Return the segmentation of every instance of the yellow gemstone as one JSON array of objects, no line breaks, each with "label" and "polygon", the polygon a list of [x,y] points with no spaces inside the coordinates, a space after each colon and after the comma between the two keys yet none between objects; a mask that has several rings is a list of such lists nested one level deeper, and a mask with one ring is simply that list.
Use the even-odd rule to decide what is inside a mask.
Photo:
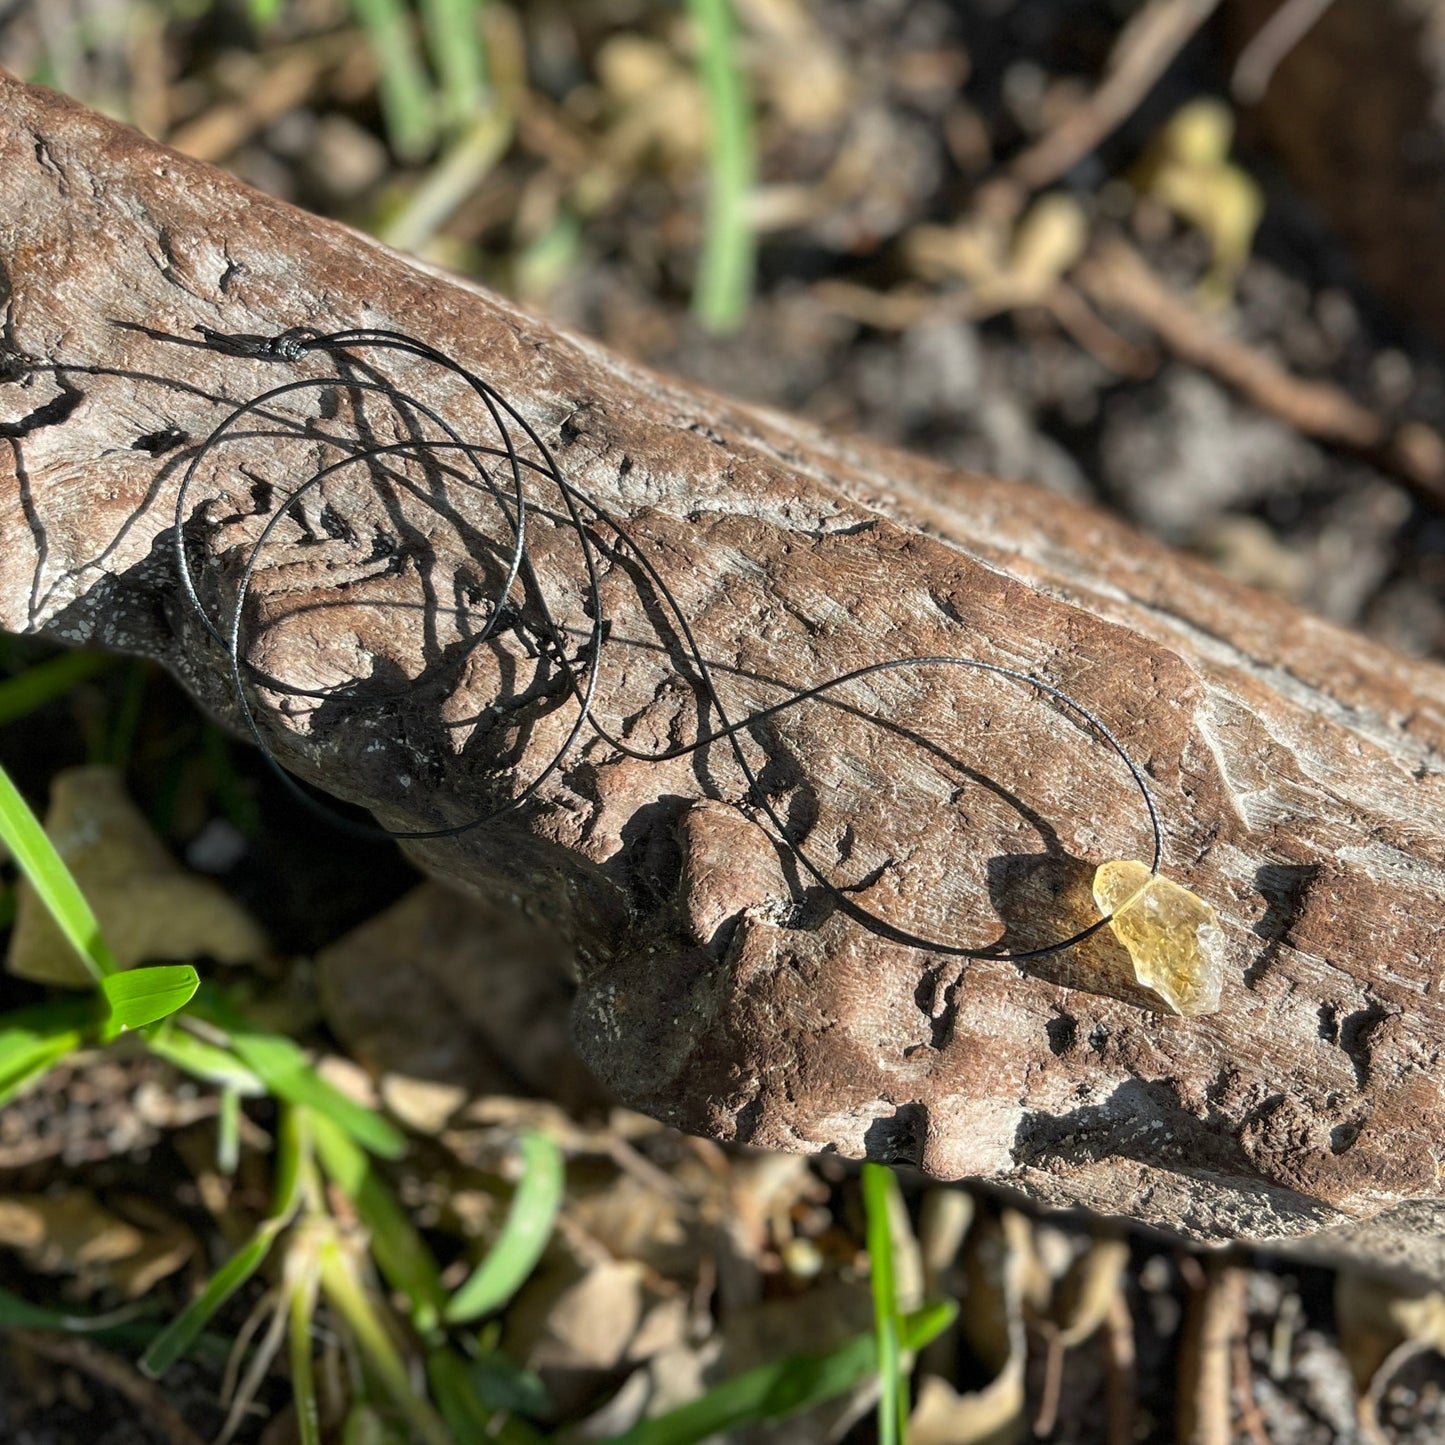
[{"label": "yellow gemstone", "polygon": [[1102,915],[1112,915],[1110,928],[1131,956],[1137,982],[1159,994],[1176,1013],[1193,1016],[1218,1011],[1222,986],[1221,939],[1215,909],[1190,891],[1164,877],[1152,874],[1144,863],[1118,859],[1102,864],[1094,875],[1093,894]]}]

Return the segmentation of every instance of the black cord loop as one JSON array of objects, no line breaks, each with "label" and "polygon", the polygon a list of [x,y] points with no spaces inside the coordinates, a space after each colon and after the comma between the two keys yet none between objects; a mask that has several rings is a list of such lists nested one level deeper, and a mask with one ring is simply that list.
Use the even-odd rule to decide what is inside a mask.
[{"label": "black cord loop", "polygon": [[[1061,689],[1028,673],[976,658],[943,654],[896,658],[860,666],[737,719],[731,718],[684,609],[658,567],[622,524],[592,497],[567,481],[543,439],[495,387],[438,349],[395,330],[360,328],[325,334],[299,327],[271,336],[225,333],[197,326],[205,348],[239,358],[294,365],[318,354],[335,356],[340,374],[288,380],[234,407],[196,448],[180,481],[175,504],[172,544],[182,592],[206,630],[226,654],[235,699],[250,735],[283,784],[307,806],[353,834],[373,838],[418,840],[456,836],[515,812],[533,799],[564,763],[586,730],[626,757],[655,762],[673,760],[725,740],[746,782],[752,803],[767,820],[779,844],[840,910],[888,941],[945,955],[1021,962],[1071,948],[1107,926],[1109,915],[1051,944],[1019,951],[967,946],[914,933],[863,906],[831,880],[791,833],[741,745],[740,734],[792,708],[874,675],[902,669],[948,667],[987,673],[1027,687],[1074,716],[1121,760],[1144,806],[1152,843],[1151,875],[1160,871],[1164,847],[1160,816],[1144,771],[1100,717]],[[248,691],[255,686],[290,696],[325,700],[348,696],[349,688],[305,688],[262,676],[242,660],[242,614],[264,550],[285,515],[345,468],[413,457],[435,466],[443,453],[452,459],[446,474],[494,502],[509,536],[502,575],[480,629],[466,640],[470,652],[518,616],[513,594],[520,591],[538,620],[541,650],[558,669],[577,710],[564,738],[534,776],[501,805],[477,817],[437,828],[396,831],[355,822],[320,802],[281,767],[261,729]],[[298,483],[273,509],[247,554],[233,603],[224,619],[211,617],[198,594],[187,546],[188,505],[198,473],[224,445],[256,434],[238,429],[248,419],[280,421],[275,404],[307,391],[376,394],[436,427],[445,439],[419,436],[391,443],[361,444]],[[639,749],[611,732],[595,716],[600,668],[611,625],[603,606],[599,557],[622,554],[646,577],[675,632],[691,681],[715,725],[690,741],[658,750]],[[488,412],[499,446],[466,440],[438,411],[382,379],[358,358],[367,350],[397,352],[438,366],[465,384]],[[575,539],[583,561],[583,607],[589,623],[578,648],[548,606],[528,548],[530,515],[549,506]],[[31,363],[22,369],[63,374],[105,369]],[[531,498],[528,482],[551,489],[556,498]],[[531,446],[536,458],[520,453],[514,430]]]}]

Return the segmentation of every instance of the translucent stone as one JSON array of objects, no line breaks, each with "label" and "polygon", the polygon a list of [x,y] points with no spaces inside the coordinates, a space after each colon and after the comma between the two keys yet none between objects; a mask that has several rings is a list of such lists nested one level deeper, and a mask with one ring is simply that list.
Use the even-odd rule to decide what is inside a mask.
[{"label": "translucent stone", "polygon": [[1218,1011],[1222,985],[1221,939],[1215,910],[1192,892],[1162,876],[1152,875],[1147,865],[1137,861],[1119,860],[1103,863],[1094,875],[1093,894],[1101,913],[1112,916],[1111,929],[1130,954],[1137,982],[1159,994],[1176,1013],[1190,1016]]}]

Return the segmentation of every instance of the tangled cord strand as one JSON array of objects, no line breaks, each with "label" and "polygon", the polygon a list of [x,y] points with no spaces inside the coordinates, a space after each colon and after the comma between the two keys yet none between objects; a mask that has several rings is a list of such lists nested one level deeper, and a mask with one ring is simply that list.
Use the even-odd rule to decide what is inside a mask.
[{"label": "tangled cord strand", "polygon": [[[323,334],[297,328],[271,337],[220,333],[198,326],[207,348],[239,357],[294,365],[315,354],[334,354],[344,374],[285,382],[234,408],[211,432],[191,458],[177,493],[173,539],[182,591],[209,633],[226,651],[235,699],[252,738],[284,785],[313,810],[363,837],[416,840],[456,836],[516,811],[537,795],[588,729],[623,756],[653,763],[676,759],[723,740],[729,744],[755,805],[769,821],[781,846],[843,912],[888,941],[947,955],[1021,962],[1073,947],[1109,924],[1111,914],[1054,943],[1024,950],[964,946],[904,930],[861,904],[831,881],[790,833],[740,743],[739,734],[787,710],[875,674],[908,668],[953,667],[988,673],[1026,686],[1073,714],[1123,762],[1143,802],[1152,839],[1151,874],[1158,874],[1163,858],[1162,825],[1147,778],[1119,739],[1096,714],[1058,687],[1027,673],[975,658],[947,655],[895,658],[853,669],[732,721],[685,612],[666,580],[626,529],[598,502],[565,480],[547,444],[497,389],[444,353],[400,332],[365,327]],[[413,455],[432,461],[440,452],[452,453],[468,470],[446,468],[447,474],[494,501],[511,535],[506,568],[482,627],[467,640],[470,651],[493,637],[507,616],[512,592],[519,582],[540,618],[543,643],[578,707],[566,737],[536,775],[505,803],[470,820],[433,829],[397,830],[355,823],[317,800],[282,768],[261,730],[248,695],[247,677],[271,690],[295,696],[334,699],[348,689],[307,689],[264,678],[242,661],[242,615],[261,554],[283,517],[303,498],[346,467]],[[201,465],[229,440],[237,424],[297,392],[338,390],[383,395],[401,412],[410,411],[439,427],[446,440],[418,436],[402,442],[362,446],[306,478],[277,505],[250,547],[228,618],[217,626],[198,596],[186,545],[187,500]],[[601,524],[617,539],[606,550],[626,552],[646,576],[676,630],[693,682],[718,726],[687,742],[657,751],[638,748],[610,732],[594,715],[602,653],[611,626],[604,614],[594,526]],[[529,475],[554,487],[583,557],[588,631],[577,663],[569,656],[563,629],[549,608],[527,547]],[[465,440],[437,411],[383,379],[363,379],[344,370],[365,349],[399,352],[436,365],[463,381],[485,406],[502,445],[489,446]],[[511,429],[514,424],[535,450],[537,462],[520,454]],[[488,464],[503,461],[510,485],[499,486]]]}]

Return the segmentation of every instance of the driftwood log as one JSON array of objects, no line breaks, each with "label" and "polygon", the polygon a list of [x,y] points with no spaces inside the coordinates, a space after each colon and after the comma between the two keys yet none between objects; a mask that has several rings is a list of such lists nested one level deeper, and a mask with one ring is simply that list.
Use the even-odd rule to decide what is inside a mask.
[{"label": "driftwood log", "polygon": [[[424,869],[481,897],[512,899],[575,958],[574,1034],[586,1060],[621,1099],[689,1130],[763,1146],[909,1162],[939,1177],[991,1179],[1050,1205],[1081,1205],[1206,1239],[1280,1240],[1353,1228],[1362,1251],[1444,1277],[1441,922],[1445,883],[1445,675],[1238,586],[1093,511],[1019,485],[963,474],[712,397],[647,372],[342,227],[299,212],[44,91],[0,80],[0,281],[5,286],[5,384],[0,386],[0,625],[158,658],[218,717],[237,718],[226,656],[180,593],[170,533],[179,481],[201,441],[233,405],[293,377],[335,374],[315,357],[285,366],[196,347],[195,326],[270,336],[296,325],[396,327],[454,355],[499,388],[552,448],[565,475],[620,518],[679,597],[735,718],[867,661],[962,653],[1037,674],[1098,712],[1151,775],[1165,824],[1169,872],[1219,908],[1227,955],[1222,1010],[1204,1018],[1172,1018],[1128,982],[1107,939],[1020,965],[899,946],[834,908],[758,822],[730,749],[722,742],[667,763],[636,762],[586,733],[529,804],[488,827],[405,845]],[[576,710],[520,617],[480,648],[464,644],[506,547],[491,500],[423,467],[429,503],[375,467],[348,466],[283,517],[256,568],[241,635],[261,727],[286,767],[403,830],[459,822],[517,795],[564,739]],[[894,674],[750,728],[744,743],[776,806],[832,879],[899,927],[965,945],[1039,946],[1078,927],[1093,866],[1107,857],[1147,856],[1148,830],[1120,762],[1064,712],[1010,681],[939,669]],[[335,457],[324,435],[394,440],[400,424],[375,395],[342,384],[280,400],[198,469],[183,515],[201,602],[223,619],[259,530],[297,481]],[[603,601],[611,627],[599,684],[598,717],[638,747],[659,748],[705,727],[696,688],[652,586],[599,529]],[[586,630],[576,539],[538,503],[531,559],[565,629]],[[461,429],[486,423],[457,379],[403,355],[364,359]],[[342,688],[335,704],[296,689]]]}]

